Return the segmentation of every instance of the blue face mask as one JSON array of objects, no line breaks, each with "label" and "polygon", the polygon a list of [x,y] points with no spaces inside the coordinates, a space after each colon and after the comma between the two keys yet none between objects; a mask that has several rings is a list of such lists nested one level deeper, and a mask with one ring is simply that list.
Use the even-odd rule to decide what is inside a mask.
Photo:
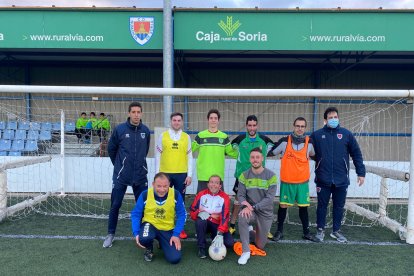
[{"label": "blue face mask", "polygon": [[339,124],[339,119],[337,118],[332,118],[331,120],[330,118],[327,122],[328,127],[332,128],[336,128]]}]

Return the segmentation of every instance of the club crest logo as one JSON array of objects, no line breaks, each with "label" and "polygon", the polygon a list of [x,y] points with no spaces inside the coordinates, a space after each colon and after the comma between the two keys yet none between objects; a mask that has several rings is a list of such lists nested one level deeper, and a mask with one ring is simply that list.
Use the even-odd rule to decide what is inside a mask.
[{"label": "club crest logo", "polygon": [[342,139],[343,135],[341,134],[337,134],[337,137],[339,140]]},{"label": "club crest logo", "polygon": [[153,34],[154,30],[154,17],[130,17],[130,32],[133,38],[137,43],[141,45],[145,45],[151,38]]},{"label": "club crest logo", "polygon": [[146,137],[145,133],[139,133],[141,134],[141,138],[144,139],[145,139],[145,135]]}]

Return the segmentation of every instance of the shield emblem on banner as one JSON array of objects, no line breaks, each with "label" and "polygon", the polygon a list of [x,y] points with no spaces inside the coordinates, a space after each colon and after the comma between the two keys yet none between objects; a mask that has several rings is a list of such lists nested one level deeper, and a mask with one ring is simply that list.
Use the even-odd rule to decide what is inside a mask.
[{"label": "shield emblem on banner", "polygon": [[151,38],[153,34],[154,30],[154,17],[130,17],[130,32],[133,38],[137,43],[141,45],[145,45]]},{"label": "shield emblem on banner", "polygon": [[341,134],[337,134],[337,138],[340,139],[342,139],[343,135]]}]

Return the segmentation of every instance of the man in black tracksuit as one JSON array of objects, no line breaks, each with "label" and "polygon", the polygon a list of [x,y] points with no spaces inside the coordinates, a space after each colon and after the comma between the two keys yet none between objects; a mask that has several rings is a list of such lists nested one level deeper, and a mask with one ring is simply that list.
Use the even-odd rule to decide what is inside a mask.
[{"label": "man in black tracksuit", "polygon": [[125,123],[118,125],[112,134],[108,144],[108,154],[114,167],[113,178],[113,186],[111,196],[111,206],[109,214],[108,227],[108,234],[103,244],[105,248],[111,247],[114,237],[117,225],[119,210],[121,208],[123,199],[128,186],[132,186],[133,193],[136,202],[142,191],[146,190],[148,185],[147,174],[148,170],[147,168],[146,157],[148,153],[150,141],[150,132],[147,126],[144,125],[141,120],[142,112],[142,106],[139,102],[134,102],[129,105],[129,117]]},{"label": "man in black tracksuit", "polygon": [[349,176],[349,157],[351,156],[356,169],[358,179],[357,181],[360,187],[364,182],[365,174],[365,168],[361,151],[355,138],[351,132],[339,125],[338,110],[334,107],[328,107],[324,113],[324,118],[325,126],[311,134],[311,137],[315,151],[315,181],[316,185],[318,202],[317,209],[317,233],[315,236],[315,241],[322,242],[324,238],[324,230],[326,222],[326,215],[331,193],[332,195],[333,211],[333,228],[330,236],[340,242],[347,242],[347,240],[340,231],[341,224],[348,186],[350,185]]}]

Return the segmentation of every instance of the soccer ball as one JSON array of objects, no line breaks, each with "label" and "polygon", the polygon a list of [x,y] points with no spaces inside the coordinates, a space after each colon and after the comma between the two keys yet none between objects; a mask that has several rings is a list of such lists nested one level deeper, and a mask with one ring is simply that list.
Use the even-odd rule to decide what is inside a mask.
[{"label": "soccer ball", "polygon": [[212,259],[216,261],[220,261],[224,259],[226,255],[227,251],[226,247],[224,245],[221,247],[216,247],[212,245],[209,248],[208,253],[209,251],[209,255],[211,258]]}]

